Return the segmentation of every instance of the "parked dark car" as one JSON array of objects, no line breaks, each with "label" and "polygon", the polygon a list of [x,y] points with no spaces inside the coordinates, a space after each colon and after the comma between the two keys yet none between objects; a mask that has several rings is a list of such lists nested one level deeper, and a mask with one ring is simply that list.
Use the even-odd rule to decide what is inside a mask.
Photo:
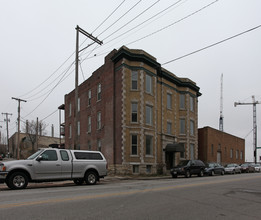
[{"label": "parked dark car", "polygon": [[246,163],[240,165],[241,167],[241,171],[242,173],[246,173],[255,172],[255,167],[253,165]]},{"label": "parked dark car", "polygon": [[206,164],[205,173],[206,175],[210,175],[212,176],[216,174],[224,175],[225,174],[225,170],[224,167],[217,163],[208,163]]},{"label": "parked dark car", "polygon": [[195,174],[201,177],[205,175],[204,174],[205,164],[200,160],[182,160],[184,161],[180,161],[180,163],[176,166],[172,168],[170,172],[173,178],[175,178],[179,175],[183,175],[188,178]]}]

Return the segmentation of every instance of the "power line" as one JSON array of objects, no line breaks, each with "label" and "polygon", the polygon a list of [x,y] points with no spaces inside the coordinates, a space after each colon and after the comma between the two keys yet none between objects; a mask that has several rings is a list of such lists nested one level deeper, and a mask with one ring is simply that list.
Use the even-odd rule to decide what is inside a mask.
[{"label": "power line", "polygon": [[169,61],[162,64],[163,65],[165,65],[178,60],[186,57],[199,52],[212,47],[225,42],[232,39],[247,33],[257,29],[261,27],[261,25],[259,25],[257,26],[242,32],[233,36],[220,41],[210,45],[197,50],[182,56]]},{"label": "power line", "polygon": [[[98,37],[110,28],[125,16],[133,9],[143,0],[141,0],[135,4],[133,5],[135,6],[133,6],[119,18],[107,28],[105,30],[99,34],[98,33]],[[104,41],[106,39],[105,37]]]},{"label": "power line", "polygon": [[116,8],[110,15],[106,18],[105,19],[92,33],[92,34],[102,25],[115,13],[126,0],[123,0]]},{"label": "power line", "polygon": [[64,74],[60,80],[58,82],[51,90],[43,100],[29,113],[25,116],[23,117],[26,117],[32,113],[46,100],[53,91],[60,83],[62,80],[66,75],[69,70],[69,68]]},{"label": "power line", "polygon": [[188,18],[192,16],[209,7],[215,3],[219,1],[220,0],[216,0],[207,5],[192,13],[180,19],[179,20],[172,23],[154,32],[136,40],[131,42],[125,45],[129,45],[137,42],[151,36],[168,28]]},{"label": "power line", "polygon": [[150,9],[155,5],[158,3],[159,3],[160,0],[159,0],[155,2],[144,10],[139,14],[129,21],[115,31],[111,34],[103,39],[104,40],[105,40],[111,36],[116,33],[120,30],[125,27],[129,24],[135,20],[143,14]]}]

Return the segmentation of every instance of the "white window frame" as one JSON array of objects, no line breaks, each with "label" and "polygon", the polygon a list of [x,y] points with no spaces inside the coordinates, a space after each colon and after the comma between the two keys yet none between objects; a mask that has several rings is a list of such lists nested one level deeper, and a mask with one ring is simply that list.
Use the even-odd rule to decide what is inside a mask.
[{"label": "white window frame", "polygon": [[181,93],[179,96],[180,101],[179,99],[180,109],[185,110],[186,108],[186,97],[184,93]]},{"label": "white window frame", "polygon": [[[132,134],[130,135],[131,137],[131,155],[137,156],[138,154],[138,135],[136,134]],[[136,147],[136,154],[133,153],[133,147]],[[136,143],[133,143],[133,137],[136,137]]]},{"label": "white window frame", "polygon": [[[152,156],[153,154],[153,136],[149,135],[146,135],[145,138],[145,144],[146,150],[145,148],[146,156]],[[150,142],[148,147],[148,145],[147,140],[151,141]]]},{"label": "white window frame", "polygon": [[172,109],[172,94],[167,93],[167,109]]},{"label": "white window frame", "polygon": [[[138,121],[138,103],[136,102],[132,102],[131,105],[131,122],[133,123],[137,123]],[[133,121],[133,116],[136,115],[136,121]],[[134,105],[136,105],[136,110],[134,109]]]},{"label": "white window frame", "polygon": [[138,71],[132,71],[131,74],[131,90],[138,90]]},{"label": "white window frame", "polygon": [[91,104],[91,89],[89,89],[88,92],[88,106],[92,105]]},{"label": "white window frame", "polygon": [[146,105],[146,109],[145,107],[146,113],[146,124],[149,125],[153,125],[153,107],[149,105]]},{"label": "white window frame", "polygon": [[88,133],[91,133],[91,116],[88,116]]},{"label": "white window frame", "polygon": [[97,87],[97,101],[100,101],[101,99],[101,91],[102,87],[101,89],[101,83],[99,83]]},{"label": "white window frame", "polygon": [[153,94],[153,82],[152,84],[153,80],[153,79],[151,75],[147,74],[146,73],[146,78],[145,82],[146,84],[145,88],[146,90],[145,91],[150,94]]},{"label": "white window frame", "polygon": [[184,134],[182,135],[186,134],[186,122],[185,118],[180,118],[179,122],[180,126],[180,134]]},{"label": "white window frame", "polygon": [[101,128],[101,112],[99,112],[101,111],[97,112],[97,130],[100,130]]},{"label": "white window frame", "polygon": [[80,121],[78,121],[77,124],[77,135],[80,136]]}]

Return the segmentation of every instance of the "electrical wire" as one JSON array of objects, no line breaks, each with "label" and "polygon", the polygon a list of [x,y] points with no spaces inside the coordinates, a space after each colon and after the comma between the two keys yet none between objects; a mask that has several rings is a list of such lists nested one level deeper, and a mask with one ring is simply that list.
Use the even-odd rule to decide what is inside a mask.
[{"label": "electrical wire", "polygon": [[104,41],[108,38],[116,33],[120,30],[128,25],[139,17],[150,9],[155,5],[161,1],[159,0],[155,2],[139,14],[129,21],[115,31],[111,34],[104,38],[103,41]]},{"label": "electrical wire", "polygon": [[135,6],[133,6],[119,18],[113,23],[103,31],[99,34],[98,33],[98,37],[105,32],[114,25],[125,16],[139,4],[142,0],[141,0],[135,4],[133,5]]},{"label": "electrical wire", "polygon": [[188,18],[192,16],[209,7],[215,3],[219,1],[220,0],[216,0],[207,5],[184,17],[162,28],[143,37],[133,41],[125,45],[129,45],[137,42],[151,36],[168,28]]},{"label": "electrical wire", "polygon": [[93,34],[99,27],[100,29],[101,24],[102,25],[115,13],[126,0],[123,0],[116,8],[108,17],[106,17],[104,21],[97,27],[96,28],[92,33]]},{"label": "electrical wire", "polygon": [[202,51],[217,45],[225,42],[232,39],[240,36],[247,33],[257,29],[261,27],[261,25],[259,25],[257,26],[252,28],[235,35],[220,41],[207,46],[192,52],[182,56],[169,61],[162,64],[162,66],[181,59],[191,55]]},{"label": "electrical wire", "polygon": [[68,67],[68,71],[67,70],[58,82],[51,90],[43,100],[29,113],[25,116],[23,117],[26,117],[33,113],[41,104],[45,101],[57,86],[59,85],[63,78],[64,78],[69,70],[69,69]]}]

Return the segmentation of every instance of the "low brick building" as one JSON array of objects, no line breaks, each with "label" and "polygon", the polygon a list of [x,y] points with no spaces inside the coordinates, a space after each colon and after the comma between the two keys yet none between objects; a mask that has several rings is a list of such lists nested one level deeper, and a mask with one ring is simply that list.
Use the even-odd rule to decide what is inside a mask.
[{"label": "low brick building", "polygon": [[123,47],[118,50],[114,50],[105,57],[105,63],[80,85],[78,91],[78,99],[75,103],[75,90],[65,96],[65,123],[63,124],[65,133],[65,148],[78,149],[99,150],[105,155],[111,172],[125,174],[136,173],[149,174],[165,172],[182,158],[198,158],[197,130],[198,118],[198,96],[200,96],[199,88],[192,80],[185,78],[180,78],[163,68],[154,57],[142,50],[134,50]]},{"label": "low brick building", "polygon": [[[34,148],[32,145],[32,141],[31,141],[29,136],[25,133],[20,133],[19,140],[20,159],[25,159],[35,152],[40,148],[45,148],[52,144],[56,144],[59,145],[61,141],[60,138],[48,136],[38,136],[38,143],[34,143]],[[18,137],[18,133],[16,132],[9,138],[9,142],[10,150],[9,148],[10,154],[10,156],[14,158],[17,158],[17,149],[18,143],[17,145]],[[64,141],[65,140],[62,140],[62,144]]]},{"label": "low brick building", "polygon": [[232,135],[215,129],[210,127],[206,127],[198,129],[198,156],[202,161],[207,162],[217,162],[223,165],[230,163],[235,163],[240,164],[245,162],[245,140],[241,138]]}]

